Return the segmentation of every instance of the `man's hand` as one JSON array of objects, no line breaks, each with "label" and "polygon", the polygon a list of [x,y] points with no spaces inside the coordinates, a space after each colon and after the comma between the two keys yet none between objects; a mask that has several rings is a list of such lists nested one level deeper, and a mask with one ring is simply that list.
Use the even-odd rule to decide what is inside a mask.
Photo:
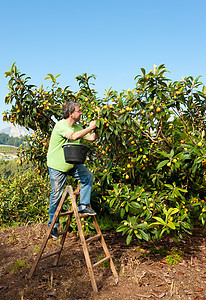
[{"label": "man's hand", "polygon": [[96,120],[94,120],[90,122],[89,126],[91,129],[91,126],[93,130],[94,129],[97,127],[96,124]]}]

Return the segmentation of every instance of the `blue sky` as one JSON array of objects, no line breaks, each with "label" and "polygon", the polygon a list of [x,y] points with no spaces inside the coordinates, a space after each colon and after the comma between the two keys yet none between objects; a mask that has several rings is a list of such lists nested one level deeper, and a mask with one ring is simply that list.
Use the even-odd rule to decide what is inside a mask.
[{"label": "blue sky", "polygon": [[[163,63],[170,72],[168,76],[173,80],[181,80],[182,76],[191,76],[195,77],[202,75],[201,81],[206,85],[206,57],[205,53],[206,45],[205,33],[206,29],[206,20],[205,16],[206,6],[206,0],[195,1],[185,0],[162,1],[116,0],[81,0],[77,1],[63,0],[56,1],[52,0],[30,1],[20,0],[0,1],[0,39],[1,43],[0,52],[0,113],[9,108],[3,101],[7,93],[7,80],[4,76],[4,72],[15,62],[20,71],[31,77],[31,83],[38,85],[44,84],[45,88],[48,84],[44,79],[48,73],[61,74],[59,81],[63,87],[69,85],[73,91],[79,90],[74,77],[83,73],[94,74],[98,77],[94,83],[99,96],[103,96],[105,88],[107,91],[111,87],[118,91],[135,87],[134,77],[141,72],[139,68],[143,67],[148,71],[153,68],[153,64],[159,65]],[[0,129],[9,126],[3,122],[0,114]]]}]

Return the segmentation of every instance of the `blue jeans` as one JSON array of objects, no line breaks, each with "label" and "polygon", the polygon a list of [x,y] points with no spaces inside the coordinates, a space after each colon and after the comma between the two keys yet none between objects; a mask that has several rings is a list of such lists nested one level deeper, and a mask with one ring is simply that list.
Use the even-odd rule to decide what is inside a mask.
[{"label": "blue jeans", "polygon": [[[49,208],[49,219],[48,226],[50,226],[52,220],[57,208],[63,193],[67,176],[71,176],[80,181],[81,185],[80,194],[80,198],[78,206],[79,211],[83,210],[86,206],[90,204],[90,200],[92,187],[93,183],[93,173],[88,170],[83,164],[76,164],[72,169],[67,172],[62,172],[51,168],[47,168],[49,169],[49,174],[51,185],[50,203]],[[54,227],[59,227],[59,219],[57,219],[55,224]]]}]

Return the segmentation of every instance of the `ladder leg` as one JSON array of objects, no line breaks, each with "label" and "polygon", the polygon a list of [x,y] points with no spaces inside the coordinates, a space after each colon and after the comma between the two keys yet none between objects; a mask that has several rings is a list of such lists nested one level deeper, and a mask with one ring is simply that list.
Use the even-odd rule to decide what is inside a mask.
[{"label": "ladder leg", "polygon": [[46,237],[44,239],[40,249],[37,255],[36,259],[33,264],[28,276],[29,280],[32,277],[35,271],[40,259],[45,248],[50,235],[52,229],[50,227],[47,231]]},{"label": "ladder leg", "polygon": [[97,232],[97,233],[101,235],[101,243],[106,256],[110,258],[110,267],[115,279],[116,285],[118,282],[118,275],[111,256],[109,252],[108,248],[103,236],[100,228],[97,221],[95,216],[92,216],[92,220],[94,225]]},{"label": "ladder leg", "polygon": [[99,292],[98,291],[97,285],[95,279],[92,264],[90,258],[89,253],[85,239],[81,224],[80,216],[79,215],[76,202],[76,198],[73,192],[73,190],[71,186],[69,186],[70,194],[71,202],[72,200],[72,205],[74,209],[74,212],[76,220],[79,233],[81,242],[82,244],[84,254],[87,266],[91,281],[92,287],[95,293]]},{"label": "ladder leg", "polygon": [[[60,244],[61,245],[60,252],[58,253],[54,262],[54,266],[57,266],[59,261],[60,256],[63,249],[63,248],[66,238],[68,231],[72,218],[73,213],[71,213],[68,218],[66,224],[64,231],[65,231],[63,235],[62,236]],[[71,209],[72,211],[72,208]]]},{"label": "ladder leg", "polygon": [[41,258],[43,252],[46,246],[48,240],[50,236],[50,234],[56,221],[58,217],[64,202],[68,195],[68,191],[67,188],[62,196],[62,197],[55,213],[50,226],[47,231],[46,236],[44,239],[40,249],[37,255],[36,260],[35,260],[28,276],[29,280],[32,277]]}]

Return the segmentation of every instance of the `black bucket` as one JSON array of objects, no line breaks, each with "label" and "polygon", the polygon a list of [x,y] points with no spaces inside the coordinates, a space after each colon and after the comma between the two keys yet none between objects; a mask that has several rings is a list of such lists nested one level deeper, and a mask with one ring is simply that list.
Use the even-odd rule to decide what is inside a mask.
[{"label": "black bucket", "polygon": [[66,143],[61,147],[63,147],[65,159],[66,163],[76,164],[78,163],[83,164],[85,161],[88,150],[89,152],[89,147],[83,144],[78,144]]}]

